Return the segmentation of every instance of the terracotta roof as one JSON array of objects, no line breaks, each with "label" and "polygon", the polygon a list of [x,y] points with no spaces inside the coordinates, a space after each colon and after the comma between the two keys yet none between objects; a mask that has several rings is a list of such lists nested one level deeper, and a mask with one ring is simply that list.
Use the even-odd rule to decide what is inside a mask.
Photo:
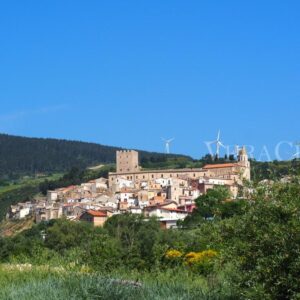
[{"label": "terracotta roof", "polygon": [[209,164],[204,166],[203,169],[208,169],[223,168],[235,167],[238,165],[234,163],[225,163],[223,164]]},{"label": "terracotta roof", "polygon": [[95,217],[106,217],[107,215],[107,213],[102,211],[88,210],[87,213]]},{"label": "terracotta roof", "polygon": [[176,204],[177,204],[176,201],[170,200],[166,200],[165,202],[160,204],[160,206],[165,206],[173,203]]},{"label": "terracotta roof", "polygon": [[72,190],[76,188],[77,186],[72,185],[64,188],[58,189],[63,192],[64,192]]}]

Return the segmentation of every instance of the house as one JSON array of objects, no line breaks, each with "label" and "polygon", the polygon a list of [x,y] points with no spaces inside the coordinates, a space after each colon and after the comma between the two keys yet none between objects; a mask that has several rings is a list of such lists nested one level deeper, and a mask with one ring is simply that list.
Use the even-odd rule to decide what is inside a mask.
[{"label": "house", "polygon": [[63,215],[63,211],[62,206],[56,205],[52,205],[54,206],[49,206],[43,207],[37,206],[35,210],[35,219],[36,223],[38,223],[44,221],[49,221],[49,220],[61,218]]},{"label": "house", "polygon": [[183,210],[187,212],[191,212],[196,208],[196,204],[192,203],[188,203],[190,204],[186,204],[179,206],[178,205],[178,209]]},{"label": "house", "polygon": [[90,182],[94,182],[96,186],[96,192],[99,193],[107,191],[108,187],[108,182],[107,184],[108,180],[105,178],[101,177],[101,178],[96,179],[93,181]]},{"label": "house", "polygon": [[150,206],[159,204],[163,204],[166,199],[165,197],[161,196],[155,196],[148,202],[150,202]]},{"label": "house", "polygon": [[131,189],[126,188],[122,188],[119,194],[119,198],[121,202],[129,202],[129,199],[134,199],[135,197],[136,191]]},{"label": "house", "polygon": [[127,211],[129,206],[127,200],[126,202],[122,202],[120,201],[118,205],[119,210],[122,211]]},{"label": "house", "polygon": [[111,183],[111,188],[112,192],[117,192],[121,190],[123,188],[133,188],[134,186],[134,185],[133,181],[122,177],[120,177],[116,179],[116,180],[112,185]]},{"label": "house", "polygon": [[108,218],[107,213],[108,212],[92,210],[87,210],[79,217],[80,221],[85,221],[91,223],[95,226],[103,226],[107,219]]},{"label": "house", "polygon": [[64,216],[69,219],[75,219],[79,217],[85,210],[80,203],[65,203],[67,204],[63,204],[62,209],[63,216]]},{"label": "house", "polygon": [[223,186],[227,188],[229,188],[228,189],[232,195],[233,198],[236,198],[238,194],[239,188],[238,184],[237,183],[234,179],[229,179],[209,178],[205,178],[207,179],[203,179],[199,180],[199,189],[201,194],[206,194],[209,189],[213,189],[216,186]]},{"label": "house", "polygon": [[117,209],[119,200],[118,200],[116,196],[109,196],[105,194],[102,194],[100,195],[94,199],[94,203],[98,203],[104,206],[111,207],[115,209]]},{"label": "house", "polygon": [[145,207],[144,210],[144,215],[147,217],[155,217],[159,219],[160,224],[162,228],[167,229],[172,228],[176,228],[177,226],[177,222],[178,220],[182,220],[186,217],[188,216],[189,212],[177,208],[177,203],[174,201],[167,201],[166,203]]},{"label": "house", "polygon": [[56,191],[49,191],[51,190],[47,191],[47,199],[48,203],[52,203],[58,200],[58,192]]},{"label": "house", "polygon": [[22,203],[20,202],[15,205],[11,205],[9,210],[6,216],[8,220],[9,219],[13,219],[18,220],[23,219],[32,214],[34,206],[35,205],[30,202],[26,202]]},{"label": "house", "polygon": [[142,214],[142,208],[138,206],[132,206],[130,207],[129,207],[128,211],[133,214]]}]

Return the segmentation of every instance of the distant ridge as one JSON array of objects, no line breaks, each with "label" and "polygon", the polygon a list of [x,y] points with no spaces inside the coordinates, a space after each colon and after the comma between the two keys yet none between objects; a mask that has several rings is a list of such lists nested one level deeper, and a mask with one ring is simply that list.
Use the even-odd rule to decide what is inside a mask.
[{"label": "distant ridge", "polygon": [[[6,177],[11,178],[18,175],[29,175],[39,173],[64,172],[74,167],[84,168],[103,164],[115,162],[115,151],[123,148],[102,145],[94,143],[78,141],[49,138],[33,138],[4,134],[0,134],[0,178]],[[140,159],[146,159],[152,157],[160,157],[166,154],[152,152],[140,151]],[[188,156],[171,154],[170,157],[186,157]]]}]

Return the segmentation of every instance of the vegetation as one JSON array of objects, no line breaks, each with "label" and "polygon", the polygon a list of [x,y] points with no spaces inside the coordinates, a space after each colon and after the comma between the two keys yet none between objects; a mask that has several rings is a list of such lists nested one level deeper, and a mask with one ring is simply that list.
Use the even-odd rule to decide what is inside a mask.
[{"label": "vegetation", "polygon": [[85,169],[85,170],[77,168],[73,168],[67,173],[63,176],[55,180],[46,180],[40,183],[39,189],[42,194],[46,195],[47,191],[72,185],[78,185],[85,182],[102,177],[108,178],[108,173],[115,171],[115,166],[112,164],[108,165],[105,165],[100,168],[94,169]]},{"label": "vegetation", "polygon": [[251,162],[251,172],[252,180],[255,182],[259,182],[259,181],[268,179],[269,180],[278,180],[285,176],[299,176],[300,174],[300,160],[298,159],[293,159],[295,160],[287,161],[279,161],[275,160],[271,162],[260,162],[253,160]]},{"label": "vegetation", "polygon": [[299,255],[300,251],[300,183],[295,177],[291,183],[276,183],[272,185],[259,185],[252,196],[252,200],[244,203],[231,214],[224,213],[227,204],[225,191],[220,188],[197,200],[197,208],[193,222],[185,224],[184,229],[161,230],[156,219],[146,220],[141,216],[127,214],[115,216],[109,219],[103,228],[94,228],[87,224],[60,220],[39,224],[15,236],[0,239],[0,260],[3,266],[0,272],[0,284],[6,288],[1,289],[0,296],[10,300],[16,295],[26,295],[25,299],[39,299],[40,295],[37,291],[45,291],[50,299],[75,298],[73,299],[92,298],[130,299],[140,299],[298,299],[300,288],[298,275],[300,271]]},{"label": "vegetation", "polygon": [[244,214],[249,205],[248,201],[243,199],[239,199],[233,200],[228,189],[223,186],[218,186],[213,189],[209,189],[206,194],[199,197],[196,201],[196,207],[193,211],[191,215],[186,218],[181,224],[182,226],[191,228],[192,227],[196,227],[202,225],[205,221],[214,220],[219,220],[232,217],[238,215]]},{"label": "vegetation", "polygon": [[147,169],[174,169],[187,168],[191,168],[202,167],[203,165],[202,161],[192,160],[191,158],[187,157],[170,157],[166,155],[160,155],[162,156],[150,157],[145,157],[141,159],[141,164],[142,168]]},{"label": "vegetation", "polygon": [[[31,138],[0,134],[0,179],[16,179],[26,175],[33,175],[41,173],[63,173],[74,167],[81,169],[101,164],[106,164],[115,162],[115,151],[121,148],[107,146],[91,143],[53,139]],[[163,154],[150,152],[140,151],[140,159],[147,159],[159,157]],[[168,155],[172,157],[179,155]]]},{"label": "vegetation", "polygon": [[[189,274],[168,273],[162,272],[152,274],[132,272],[126,274],[110,274],[88,273],[83,269],[76,272],[67,270],[63,268],[52,268],[47,266],[37,267],[32,267],[29,265],[4,265],[0,270],[0,298],[10,300],[20,299],[29,300],[41,300],[45,299],[45,294],[49,300],[78,299],[104,299],[121,300],[144,299],[148,300],[183,299],[191,300],[206,299],[220,299],[220,290],[209,290],[199,278],[190,276]],[[229,295],[225,299],[235,299]],[[223,295],[227,295],[224,291]]]}]

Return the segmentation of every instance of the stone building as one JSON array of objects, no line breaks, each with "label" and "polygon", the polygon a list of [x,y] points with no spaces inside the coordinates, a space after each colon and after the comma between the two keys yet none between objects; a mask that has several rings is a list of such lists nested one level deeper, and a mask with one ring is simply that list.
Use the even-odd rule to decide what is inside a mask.
[{"label": "stone building", "polygon": [[138,152],[134,151],[117,151],[116,159],[117,163],[117,172],[113,173],[109,173],[109,186],[112,187],[120,182],[118,181],[127,180],[133,182],[133,183],[145,181],[150,182],[159,179],[180,179],[180,178],[197,180],[198,179],[216,178],[223,179],[232,180],[238,184],[242,185],[244,180],[250,180],[250,164],[245,146],[239,150],[238,161],[234,163],[214,164],[208,164],[202,168],[188,169],[147,170],[141,170],[138,164]]},{"label": "stone building", "polygon": [[125,150],[123,151],[117,151],[116,153],[117,173],[130,173],[137,172],[140,170],[139,165],[139,156],[137,151],[131,150]]},{"label": "stone building", "polygon": [[107,212],[105,211],[101,211],[89,210],[85,212],[79,217],[80,221],[83,221],[91,223],[96,227],[99,226],[103,226],[108,217]]}]

